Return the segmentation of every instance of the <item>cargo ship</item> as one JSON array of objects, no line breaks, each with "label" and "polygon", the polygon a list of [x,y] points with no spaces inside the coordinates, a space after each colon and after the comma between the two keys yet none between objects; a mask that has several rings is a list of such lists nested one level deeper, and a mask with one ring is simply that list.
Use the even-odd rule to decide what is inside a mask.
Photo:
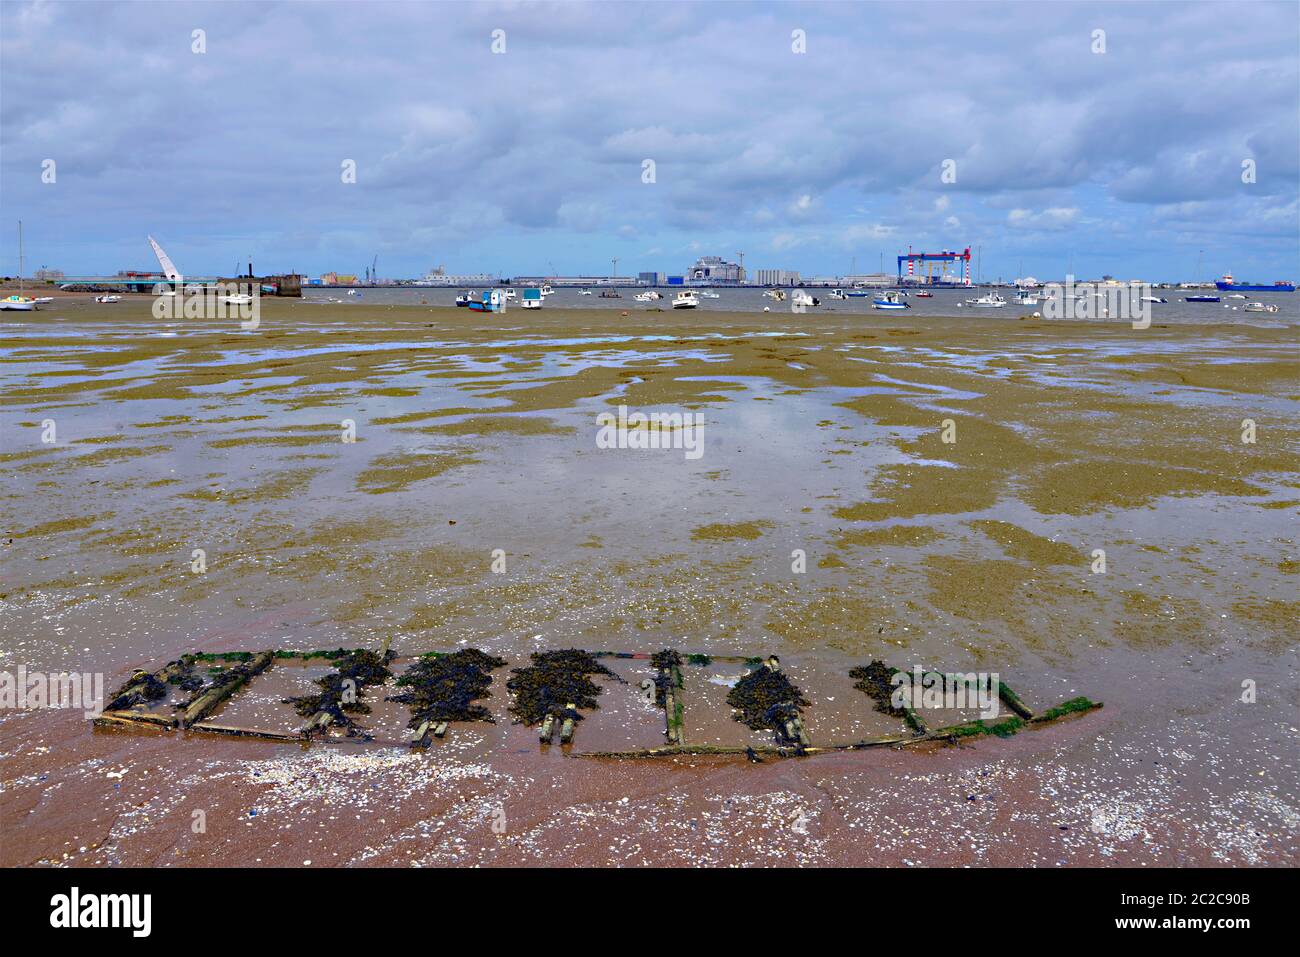
[{"label": "cargo ship", "polygon": [[1222,279],[1216,282],[1217,288],[1222,291],[1283,292],[1295,292],[1295,283],[1280,281],[1270,285],[1236,283],[1231,274],[1225,274]]}]

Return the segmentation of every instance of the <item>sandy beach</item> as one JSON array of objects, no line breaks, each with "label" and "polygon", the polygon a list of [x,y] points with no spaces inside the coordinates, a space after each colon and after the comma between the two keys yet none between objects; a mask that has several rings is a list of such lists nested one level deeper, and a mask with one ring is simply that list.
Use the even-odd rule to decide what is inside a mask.
[{"label": "sandy beach", "polygon": [[[376,701],[372,742],[289,743],[97,729],[77,710],[0,711],[0,864],[11,865],[1064,865],[1295,865],[1300,863],[1300,725],[1296,521],[1300,506],[1300,365],[1294,325],[1180,324],[1174,308],[1141,331],[1127,324],[960,317],[543,309],[477,317],[455,308],[265,300],[257,332],[231,322],[154,320],[147,297],[99,307],[82,295],[0,325],[1,552],[0,655],[4,670],[103,672],[107,688],[190,651],[379,647],[388,637],[399,656],[476,646],[518,665],[547,647],[776,656],[807,696],[812,740],[847,740],[891,727],[845,676],[870,660],[997,673],[1036,708],[1085,694],[1105,708],[1034,731],[962,745],[765,760],[691,755],[629,761],[581,757],[583,751],[663,743],[661,719],[639,693],[645,662],[623,661],[570,748],[539,749],[535,730],[510,721],[504,669],[493,680],[493,724],[465,724],[423,752],[401,746],[401,709]],[[703,452],[598,448],[597,415],[622,407],[703,414]],[[695,740],[740,745],[761,738],[730,719],[723,668],[686,673],[687,729]],[[227,707],[293,725],[277,696],[321,673],[305,667]]]}]

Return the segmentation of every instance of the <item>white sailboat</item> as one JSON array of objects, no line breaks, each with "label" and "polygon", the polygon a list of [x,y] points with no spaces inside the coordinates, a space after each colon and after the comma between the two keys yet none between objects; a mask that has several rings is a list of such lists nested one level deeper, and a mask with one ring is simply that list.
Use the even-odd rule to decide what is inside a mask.
[{"label": "white sailboat", "polygon": [[24,295],[23,277],[24,265],[22,227],[21,220],[18,225],[19,263],[19,294],[0,299],[0,309],[12,311],[33,311],[38,307],[35,299]]}]

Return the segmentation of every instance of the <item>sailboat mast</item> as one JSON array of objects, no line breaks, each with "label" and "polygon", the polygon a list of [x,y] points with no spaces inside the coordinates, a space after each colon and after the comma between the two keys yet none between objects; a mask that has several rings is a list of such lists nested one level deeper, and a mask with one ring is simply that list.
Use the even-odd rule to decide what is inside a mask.
[{"label": "sailboat mast", "polygon": [[21,296],[24,291],[24,281],[23,277],[24,267],[24,257],[23,244],[22,223],[19,219],[18,224],[19,265],[19,295]]}]

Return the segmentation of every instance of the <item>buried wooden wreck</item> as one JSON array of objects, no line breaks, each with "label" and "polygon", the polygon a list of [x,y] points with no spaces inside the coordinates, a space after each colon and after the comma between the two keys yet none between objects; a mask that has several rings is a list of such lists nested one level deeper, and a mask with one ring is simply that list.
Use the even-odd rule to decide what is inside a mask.
[{"label": "buried wooden wreck", "polygon": [[[933,728],[896,691],[904,676],[920,676],[958,689],[978,678],[917,667],[906,673],[878,661],[852,668],[847,675],[864,695],[861,705],[901,721],[899,732],[856,740],[815,740],[804,721],[804,710],[818,706],[808,692],[795,685],[774,654],[766,657],[683,653],[671,648],[652,653],[565,649],[532,653],[528,663],[514,667],[505,683],[512,722],[535,727],[543,749],[558,742],[566,755],[585,758],[648,758],[678,755],[742,755],[759,762],[764,756],[789,757],[886,747],[909,748],[924,744],[950,744],[988,735],[1004,737],[1102,707],[1101,703],[1079,696],[1037,713],[1001,681],[986,689],[1008,713]],[[310,651],[275,650],[188,654],[151,672],[138,669],[110,698],[106,709],[92,720],[97,727],[212,734],[307,744],[313,741],[368,741],[426,749],[457,726],[497,720],[486,704],[496,671],[507,661],[474,648],[404,657],[392,654],[386,641],[379,652],[359,648]],[[578,750],[575,745],[585,713],[597,709],[604,689],[595,679],[627,684],[601,661],[620,660],[644,662],[651,674],[640,690],[663,715],[664,745],[618,750]],[[307,719],[294,730],[249,727],[222,720],[217,712],[269,672],[288,663],[329,665],[334,669],[313,681],[317,692],[279,699]],[[689,720],[694,668],[706,668],[716,663],[744,666],[726,698],[733,719],[751,729],[772,734],[769,742],[737,745],[690,742]],[[378,697],[409,709],[406,729],[387,728],[388,736],[360,724]]]}]

